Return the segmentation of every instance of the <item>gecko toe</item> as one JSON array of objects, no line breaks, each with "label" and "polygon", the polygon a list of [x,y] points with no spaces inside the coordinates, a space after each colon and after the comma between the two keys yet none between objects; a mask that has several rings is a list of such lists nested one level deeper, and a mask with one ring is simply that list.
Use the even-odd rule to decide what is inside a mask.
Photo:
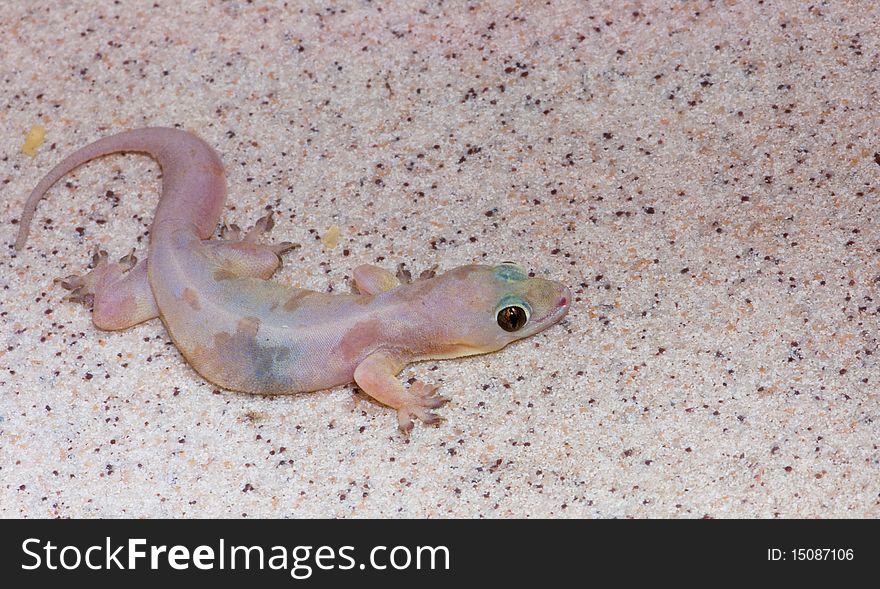
[{"label": "gecko toe", "polygon": [[400,282],[404,284],[408,284],[412,282],[412,276],[410,271],[406,267],[405,263],[402,262],[398,264],[395,276]]},{"label": "gecko toe", "polygon": [[268,245],[267,247],[277,255],[280,256],[290,251],[300,248],[302,244],[290,242],[280,242],[282,243]]},{"label": "gecko toe", "polygon": [[[408,284],[414,282],[412,272],[407,268],[405,263],[399,263],[397,267],[396,276],[401,283]],[[415,280],[426,280],[435,277],[438,266],[435,264],[419,273],[418,277]]]},{"label": "gecko toe", "polygon": [[436,264],[423,271],[419,275],[419,280],[424,280],[432,278],[436,276],[436,271],[438,267]]},{"label": "gecko toe", "polygon": [[414,426],[414,423],[410,414],[408,411],[401,408],[398,412],[397,416],[398,422],[398,429],[403,433],[408,435],[412,430]]},{"label": "gecko toe", "polygon": [[54,282],[59,283],[63,288],[67,290],[74,291],[84,286],[85,283],[82,277],[78,275],[70,275],[63,278],[60,277],[55,279]]},{"label": "gecko toe", "polygon": [[414,419],[418,419],[423,423],[427,425],[436,425],[445,420],[440,416],[430,411],[425,410],[423,406],[405,406],[398,409],[397,417],[399,430],[405,434],[410,434],[414,427]]},{"label": "gecko toe", "polygon": [[137,263],[138,259],[134,254],[135,250],[133,248],[130,253],[120,258],[119,262],[122,266],[123,271],[127,271],[134,267]]},{"label": "gecko toe", "polygon": [[422,397],[420,400],[420,406],[432,409],[436,409],[441,407],[447,403],[450,400],[437,394],[431,394],[430,396]]},{"label": "gecko toe", "polygon": [[239,226],[235,224],[224,224],[220,231],[221,239],[232,241],[240,241],[241,237],[241,230]]},{"label": "gecko toe", "polygon": [[84,293],[79,289],[61,299],[64,301],[83,305],[90,308],[94,306],[94,294],[90,293]]},{"label": "gecko toe", "polygon": [[97,247],[93,254],[91,259],[90,268],[96,269],[107,261],[110,255],[105,250],[97,249]]},{"label": "gecko toe", "polygon": [[438,408],[448,402],[448,399],[439,395],[439,385],[429,385],[416,380],[410,387],[410,392],[415,398],[416,402],[419,406],[433,409]]},{"label": "gecko toe", "polygon": [[432,412],[428,411],[420,411],[418,416],[423,423],[427,425],[438,425],[444,421],[442,417]]},{"label": "gecko toe", "polygon": [[255,242],[263,235],[271,231],[275,224],[273,216],[274,212],[270,211],[265,215],[256,221],[253,227],[246,233],[243,239],[244,241]]}]

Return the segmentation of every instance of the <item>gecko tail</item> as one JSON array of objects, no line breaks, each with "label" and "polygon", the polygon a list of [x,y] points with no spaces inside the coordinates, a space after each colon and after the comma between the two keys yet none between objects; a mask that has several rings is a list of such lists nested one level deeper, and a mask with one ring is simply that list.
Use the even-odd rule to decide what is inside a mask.
[{"label": "gecko tail", "polygon": [[30,226],[39,203],[43,198],[48,190],[63,177],[81,165],[95,158],[121,151],[128,142],[119,140],[125,133],[98,140],[78,150],[59,163],[49,172],[44,176],[30,194],[25,202],[19,222],[19,227],[15,245],[17,251],[22,250],[26,243],[30,230]]},{"label": "gecko tail", "polygon": [[[202,232],[210,232],[215,226],[225,199],[225,188],[220,160],[209,146],[193,135],[179,129],[167,128],[140,128],[105,137],[83,147],[64,159],[43,177],[27,198],[20,218],[18,233],[14,247],[18,252],[25,246],[36,209],[48,190],[63,177],[81,165],[93,159],[120,152],[145,153],[157,160],[163,172],[163,196],[169,181],[176,182],[174,193],[204,195],[191,203],[185,201],[184,208]],[[191,173],[194,167],[199,173]]]}]

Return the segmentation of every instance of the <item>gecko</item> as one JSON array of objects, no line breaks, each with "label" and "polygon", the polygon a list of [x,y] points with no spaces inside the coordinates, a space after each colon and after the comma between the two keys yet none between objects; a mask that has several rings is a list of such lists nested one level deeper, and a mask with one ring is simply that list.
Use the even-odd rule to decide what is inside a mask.
[{"label": "gecko", "polygon": [[147,259],[139,262],[132,252],[114,263],[103,250],[95,253],[90,271],[59,280],[70,300],[91,306],[93,325],[102,330],[121,330],[158,318],[190,366],[205,379],[227,390],[266,395],[316,391],[354,382],[366,395],[397,411],[398,428],[408,434],[416,419],[431,425],[441,420],[434,411],[447,401],[434,386],[415,380],[407,388],[396,377],[408,363],[489,353],[550,327],[568,314],[571,291],[562,283],[529,275],[523,267],[509,261],[495,265],[467,265],[409,282],[376,265],[363,264],[352,270],[354,290],[347,294],[323,293],[270,280],[281,264],[281,255],[295,247],[294,243],[266,243],[264,236],[274,225],[271,211],[244,234],[237,225],[223,226],[219,238],[213,238],[225,206],[226,185],[221,158],[206,142],[189,132],[173,128],[152,127],[130,130],[99,139],[63,159],[36,185],[24,205],[14,249],[23,250],[38,203],[55,183],[71,171],[94,158],[121,152],[144,153],[158,162],[162,173],[161,195],[150,227]]}]

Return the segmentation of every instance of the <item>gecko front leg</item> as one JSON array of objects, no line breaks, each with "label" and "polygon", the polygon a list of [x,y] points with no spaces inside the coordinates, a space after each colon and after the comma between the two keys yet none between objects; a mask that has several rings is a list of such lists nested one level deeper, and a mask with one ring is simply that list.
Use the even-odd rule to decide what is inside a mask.
[{"label": "gecko front leg", "polygon": [[385,352],[376,352],[369,356],[359,364],[354,373],[355,382],[366,393],[378,401],[397,410],[398,425],[400,430],[406,433],[413,429],[413,417],[417,418],[427,424],[434,424],[439,422],[441,418],[427,409],[437,409],[449,400],[436,394],[438,387],[427,385],[416,380],[408,390],[395,378],[405,363],[393,355]]}]

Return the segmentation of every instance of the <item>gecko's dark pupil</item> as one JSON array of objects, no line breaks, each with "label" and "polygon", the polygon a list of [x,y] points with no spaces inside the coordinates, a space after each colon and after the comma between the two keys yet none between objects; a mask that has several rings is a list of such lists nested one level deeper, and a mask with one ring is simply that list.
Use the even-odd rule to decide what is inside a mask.
[{"label": "gecko's dark pupil", "polygon": [[527,319],[525,311],[523,308],[516,306],[509,306],[501,310],[497,316],[497,320],[500,327],[506,331],[511,332],[516,331],[522,327],[526,322]]}]

